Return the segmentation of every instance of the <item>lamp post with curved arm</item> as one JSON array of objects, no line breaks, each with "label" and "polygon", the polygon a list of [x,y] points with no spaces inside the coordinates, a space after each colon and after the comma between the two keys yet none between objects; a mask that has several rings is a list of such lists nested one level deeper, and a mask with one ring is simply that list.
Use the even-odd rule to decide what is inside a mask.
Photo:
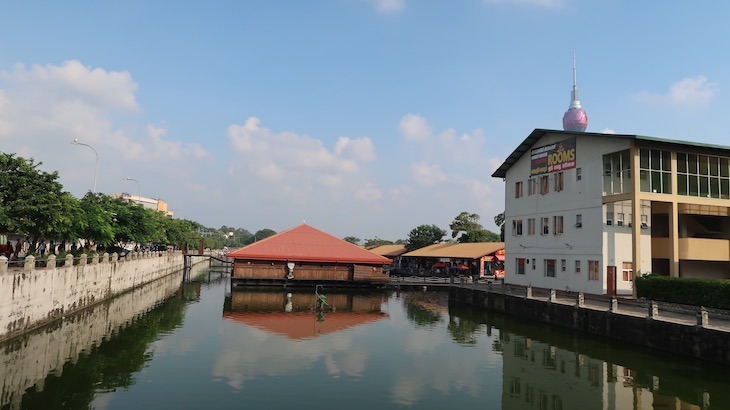
[{"label": "lamp post with curved arm", "polygon": [[94,176],[93,190],[91,191],[96,194],[96,186],[97,176],[99,157],[97,152],[91,145],[84,143],[79,142],[77,138],[73,138],[72,144],[76,145],[80,145],[88,147],[94,152],[96,158]]},{"label": "lamp post with curved arm", "polygon": [[137,183],[139,190],[139,196],[141,200],[142,194],[142,190],[141,185],[139,181],[133,178],[129,177],[125,177],[124,180],[131,181],[135,181],[133,182]]}]

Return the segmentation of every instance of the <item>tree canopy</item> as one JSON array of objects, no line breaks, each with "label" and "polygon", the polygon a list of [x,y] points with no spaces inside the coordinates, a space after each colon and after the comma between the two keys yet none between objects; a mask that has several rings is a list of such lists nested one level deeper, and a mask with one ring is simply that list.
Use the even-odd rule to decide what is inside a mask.
[{"label": "tree canopy", "polygon": [[421,225],[410,231],[406,245],[406,249],[410,251],[421,248],[425,246],[440,242],[446,233],[446,231],[435,225]]},{"label": "tree canopy", "polygon": [[459,243],[488,242],[499,242],[500,238],[499,235],[484,228],[479,222],[480,216],[475,213],[469,213],[465,211],[459,214],[449,226],[452,232],[452,238],[456,238]]}]

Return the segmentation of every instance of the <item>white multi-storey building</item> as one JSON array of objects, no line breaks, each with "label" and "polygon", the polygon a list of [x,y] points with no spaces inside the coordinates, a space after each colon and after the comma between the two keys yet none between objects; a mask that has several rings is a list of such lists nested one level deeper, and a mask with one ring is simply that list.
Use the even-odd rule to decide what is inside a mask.
[{"label": "white multi-storey building", "polygon": [[535,129],[491,176],[505,180],[505,283],[584,292],[594,294],[632,294],[634,274],[650,272],[679,277],[730,278],[730,147],[662,139],[635,135],[606,134]]}]

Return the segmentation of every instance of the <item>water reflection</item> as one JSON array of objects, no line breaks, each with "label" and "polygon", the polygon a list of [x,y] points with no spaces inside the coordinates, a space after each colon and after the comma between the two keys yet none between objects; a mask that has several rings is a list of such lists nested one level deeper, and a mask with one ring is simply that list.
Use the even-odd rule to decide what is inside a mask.
[{"label": "water reflection", "polygon": [[[449,304],[446,292],[326,292],[328,308],[315,310],[317,298],[313,291],[271,290],[229,291],[227,281],[189,283],[179,288],[179,280],[142,290],[150,295],[132,294],[59,326],[4,346],[2,408],[234,408],[238,407],[265,408],[317,407],[358,409],[387,408],[587,409],[730,409],[727,387],[729,369],[604,340]],[[174,295],[158,306],[152,299]]]},{"label": "water reflection", "polygon": [[452,305],[450,312],[462,320],[478,325],[474,332],[480,331],[479,327],[499,329],[499,336],[492,347],[503,354],[503,367],[502,408],[509,409],[535,408],[544,409],[689,409],[730,408],[730,396],[726,386],[730,370],[723,366],[689,359],[630,345],[622,345],[539,324],[514,321],[504,316]]},{"label": "water reflection", "polygon": [[236,290],[226,299],[223,318],[274,334],[281,335],[293,340],[304,340],[366,324],[386,318],[387,314],[382,311],[382,305],[386,298],[386,294],[358,293],[326,293],[326,305],[322,307],[317,306],[318,296],[312,291],[299,290],[292,292],[284,292],[277,290],[254,291]]}]

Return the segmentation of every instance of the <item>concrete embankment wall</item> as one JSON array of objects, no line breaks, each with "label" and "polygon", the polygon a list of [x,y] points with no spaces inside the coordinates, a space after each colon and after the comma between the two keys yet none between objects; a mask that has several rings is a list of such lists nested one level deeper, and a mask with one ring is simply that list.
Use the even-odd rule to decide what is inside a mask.
[{"label": "concrete embankment wall", "polygon": [[43,390],[47,375],[52,374],[60,376],[64,370],[64,365],[69,362],[76,363],[80,355],[89,352],[104,341],[109,339],[162,302],[175,294],[180,288],[182,277],[182,272],[163,277],[158,280],[136,288],[108,301],[94,305],[76,314],[67,316],[44,329],[27,333],[8,342],[0,352],[0,361],[3,367],[3,377],[0,382],[0,408],[22,409],[21,401],[25,391],[33,386],[38,393]]},{"label": "concrete embankment wall", "polygon": [[24,268],[9,268],[6,257],[0,257],[0,340],[8,339],[58,319],[175,272],[182,270],[184,266],[184,258],[180,252],[167,253],[147,252],[145,253],[130,253],[126,258],[118,260],[115,254],[94,255],[89,263],[83,257],[78,265],[73,265],[73,258],[69,254],[62,267],[56,267],[55,256],[49,256],[48,267],[36,267],[33,256],[26,258]]},{"label": "concrete embankment wall", "polygon": [[512,316],[541,322],[616,340],[671,352],[713,362],[730,365],[730,333],[710,328],[629,315],[608,311],[549,302],[520,296],[491,292],[463,287],[451,287],[449,293],[449,301],[504,313]]}]

